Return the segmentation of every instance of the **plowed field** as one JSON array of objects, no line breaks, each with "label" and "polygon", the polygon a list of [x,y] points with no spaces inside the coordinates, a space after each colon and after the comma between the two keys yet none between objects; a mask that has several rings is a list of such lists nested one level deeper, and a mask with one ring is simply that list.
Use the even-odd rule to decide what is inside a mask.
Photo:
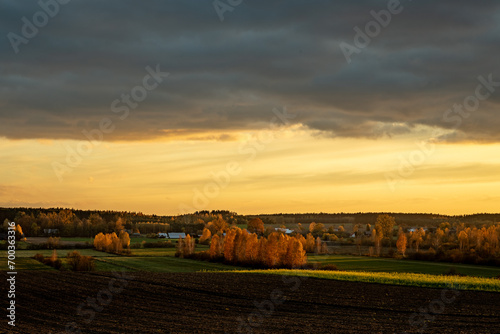
[{"label": "plowed field", "polygon": [[[16,328],[8,327],[6,315],[6,290],[2,299],[3,319],[0,326],[0,331],[10,333],[81,333],[329,333],[417,333],[422,329],[427,333],[500,333],[500,294],[495,293],[464,291],[446,291],[433,289],[314,279],[253,274],[213,273],[128,273],[123,276],[111,273],[80,273],[49,271],[28,272],[18,272],[16,287]],[[2,272],[2,281],[6,282],[6,274]]]}]

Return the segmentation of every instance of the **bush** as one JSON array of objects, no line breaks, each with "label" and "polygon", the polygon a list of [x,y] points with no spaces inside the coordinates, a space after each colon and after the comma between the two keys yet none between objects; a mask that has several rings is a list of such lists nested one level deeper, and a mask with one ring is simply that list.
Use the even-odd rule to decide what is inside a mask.
[{"label": "bush", "polygon": [[173,248],[176,246],[172,243],[173,242],[169,240],[167,241],[148,242],[143,242],[142,245],[145,248]]},{"label": "bush", "polygon": [[33,257],[33,258],[38,261],[42,263],[43,263],[44,257],[42,254],[38,253]]},{"label": "bush", "polygon": [[71,270],[76,271],[93,271],[95,268],[94,258],[90,256],[82,256],[78,251],[74,251],[67,254],[67,262],[71,269]]},{"label": "bush", "polygon": [[448,271],[444,273],[444,275],[449,276],[466,276],[466,275],[459,273],[455,267],[450,267]]},{"label": "bush", "polygon": [[131,243],[130,248],[133,249],[138,249],[142,248],[142,244],[140,243]]},{"label": "bush", "polygon": [[60,238],[58,237],[49,237],[46,243],[47,247],[53,249],[58,247],[60,243]]},{"label": "bush", "polygon": [[325,264],[320,266],[316,269],[319,270],[326,270],[328,271],[339,270],[337,266],[333,264]]},{"label": "bush", "polygon": [[62,261],[57,258],[57,254],[55,250],[55,248],[51,257],[49,257],[45,258],[42,254],[38,253],[33,257],[36,260],[44,264],[52,267],[59,270],[62,266]]},{"label": "bush", "polygon": [[62,266],[62,263],[60,259],[54,260],[50,259],[46,259],[47,263],[44,264],[47,264],[53,267],[58,270],[60,270]]}]

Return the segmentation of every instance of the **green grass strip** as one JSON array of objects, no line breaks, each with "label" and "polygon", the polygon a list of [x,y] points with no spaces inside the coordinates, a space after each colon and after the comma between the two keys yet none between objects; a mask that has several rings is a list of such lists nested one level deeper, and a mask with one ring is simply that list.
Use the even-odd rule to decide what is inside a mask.
[{"label": "green grass strip", "polygon": [[279,269],[270,269],[266,270],[254,270],[224,271],[226,272],[251,273],[281,275],[302,276],[324,279],[359,282],[387,284],[409,286],[435,288],[440,288],[496,292],[500,292],[500,279],[465,276],[453,276],[435,275],[411,273],[379,272],[341,271],[296,270]]}]

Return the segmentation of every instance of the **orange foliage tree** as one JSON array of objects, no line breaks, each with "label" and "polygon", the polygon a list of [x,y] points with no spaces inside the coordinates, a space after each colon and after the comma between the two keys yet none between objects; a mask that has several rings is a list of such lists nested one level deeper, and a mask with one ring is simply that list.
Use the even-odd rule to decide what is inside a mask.
[{"label": "orange foliage tree", "polygon": [[398,250],[402,255],[404,258],[407,245],[407,239],[405,233],[400,233],[398,238],[396,244]]},{"label": "orange foliage tree", "polygon": [[254,218],[248,222],[247,226],[247,230],[252,233],[263,234],[264,232],[264,225],[263,221],[259,218]]},{"label": "orange foliage tree", "polygon": [[195,240],[188,234],[185,239],[180,238],[177,242],[177,250],[175,256],[180,257],[188,257],[193,254],[194,254],[195,248]]},{"label": "orange foliage tree", "polygon": [[[126,253],[130,252],[129,247],[130,243],[130,239],[128,233],[124,232],[120,233],[120,237],[117,236],[115,232],[107,234],[100,233],[94,237],[94,248],[101,251],[120,254],[121,253]],[[124,249],[124,245],[126,246]]]},{"label": "orange foliage tree", "polygon": [[199,240],[199,243],[202,244],[208,244],[209,241],[212,235],[211,231],[207,228],[204,228],[203,231],[202,235]]},{"label": "orange foliage tree", "polygon": [[210,245],[209,254],[209,255],[211,259],[215,259],[221,257],[223,248],[222,249],[223,239],[217,234],[216,234],[212,237]]},{"label": "orange foliage tree", "polygon": [[[292,237],[276,232],[271,233],[267,238],[263,237],[259,238],[255,233],[250,233],[246,230],[242,230],[238,228],[234,228],[227,231],[226,235],[223,242],[223,256],[226,262],[237,264],[262,265],[268,267],[281,267],[296,268],[306,263],[306,253],[299,238]],[[210,249],[209,254],[211,258],[216,258],[220,247],[217,245],[220,239],[217,236],[217,244],[214,240],[216,236],[214,236]]]}]

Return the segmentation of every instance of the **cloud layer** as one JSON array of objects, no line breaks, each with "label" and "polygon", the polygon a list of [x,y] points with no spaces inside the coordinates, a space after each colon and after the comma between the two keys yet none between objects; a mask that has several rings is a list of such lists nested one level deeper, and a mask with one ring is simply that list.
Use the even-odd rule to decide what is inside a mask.
[{"label": "cloud layer", "polygon": [[[36,1],[22,2],[11,0],[0,3],[0,30],[3,36],[0,43],[0,135],[8,138],[83,139],[82,131],[97,128],[101,118],[109,117],[117,129],[104,136],[104,140],[143,140],[161,137],[175,137],[176,133],[202,140],[229,140],[235,131],[267,127],[274,107],[287,106],[288,110],[300,113],[293,121],[327,136],[376,138],[411,133],[420,125],[457,130],[442,140],[500,142],[500,92],[495,91],[472,112],[447,114],[455,121],[442,121],[446,110],[474,95],[481,76],[500,82],[497,56],[500,52],[500,3],[493,1],[401,1],[402,9],[380,33],[348,63],[339,45],[343,42],[354,45],[355,27],[364,30],[365,24],[373,20],[370,10],[379,11],[387,8],[386,1],[245,1],[224,14],[224,22],[220,21],[212,2],[187,1],[70,1],[26,44],[19,44],[19,53],[15,53],[6,34],[12,32],[21,35],[23,16],[32,22],[34,14],[42,9]],[[146,66],[157,66],[171,74],[122,120],[111,109],[112,102],[142,83]]]}]

